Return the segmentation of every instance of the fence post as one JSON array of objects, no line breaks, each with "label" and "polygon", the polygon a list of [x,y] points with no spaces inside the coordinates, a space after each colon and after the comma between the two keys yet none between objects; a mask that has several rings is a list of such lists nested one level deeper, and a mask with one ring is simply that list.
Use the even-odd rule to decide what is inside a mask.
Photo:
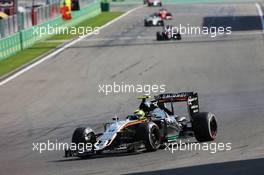
[{"label": "fence post", "polygon": [[0,20],[0,38],[4,38],[5,37],[5,33],[4,22],[3,24],[4,20]]},{"label": "fence post", "polygon": [[19,38],[20,42],[20,47],[22,51],[23,49],[23,44],[22,31],[21,33],[22,27],[22,21],[21,21],[23,17],[22,15],[18,10],[18,0],[14,0],[15,5],[16,9],[17,16],[18,30],[19,36],[20,40]]}]

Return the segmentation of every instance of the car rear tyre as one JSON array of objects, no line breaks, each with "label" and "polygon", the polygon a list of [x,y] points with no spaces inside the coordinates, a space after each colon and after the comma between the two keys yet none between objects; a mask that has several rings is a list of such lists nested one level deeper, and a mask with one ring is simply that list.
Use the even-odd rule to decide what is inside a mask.
[{"label": "car rear tyre", "polygon": [[176,34],[178,35],[177,38],[179,40],[181,40],[181,34],[180,33]]},{"label": "car rear tyre", "polygon": [[155,123],[151,122],[149,123],[143,123],[138,126],[137,131],[137,136],[138,140],[143,141],[146,149],[148,152],[153,151],[157,151],[155,150],[159,149],[161,142],[161,137],[160,132],[158,127]]},{"label": "car rear tyre", "polygon": [[176,40],[181,40],[181,36],[180,33],[177,33],[176,36],[175,34],[173,38]]},{"label": "car rear tyre", "polygon": [[199,112],[193,116],[193,120],[192,125],[195,137],[198,140],[196,141],[203,142],[212,141],[216,139],[217,133],[217,120],[214,114],[213,114],[209,112]]}]

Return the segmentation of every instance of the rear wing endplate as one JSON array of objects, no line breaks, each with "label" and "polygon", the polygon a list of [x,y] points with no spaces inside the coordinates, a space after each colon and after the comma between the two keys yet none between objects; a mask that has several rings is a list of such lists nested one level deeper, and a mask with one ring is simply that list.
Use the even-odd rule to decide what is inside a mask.
[{"label": "rear wing endplate", "polygon": [[190,92],[181,92],[179,93],[172,93],[160,94],[154,97],[154,98],[158,103],[162,103],[179,102],[187,102],[188,109],[191,116],[195,115],[194,114],[199,112],[199,108],[198,93]]}]

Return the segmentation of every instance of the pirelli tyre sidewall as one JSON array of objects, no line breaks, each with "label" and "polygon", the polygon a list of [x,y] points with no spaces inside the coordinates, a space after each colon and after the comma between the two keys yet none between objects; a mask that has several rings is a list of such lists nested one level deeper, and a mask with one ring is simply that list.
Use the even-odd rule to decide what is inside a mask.
[{"label": "pirelli tyre sidewall", "polygon": [[72,143],[79,144],[81,143],[84,144],[90,143],[94,145],[96,141],[96,137],[94,132],[91,128],[79,127],[81,128],[76,128],[73,134],[72,139]]},{"label": "pirelli tyre sidewall", "polygon": [[212,141],[216,139],[217,133],[217,120],[214,114],[209,112],[199,112],[193,116],[192,127],[194,132],[195,138],[198,140],[196,141],[203,142]]},{"label": "pirelli tyre sidewall", "polygon": [[147,123],[142,123],[138,125],[137,130],[137,139],[144,142],[146,150],[149,151],[157,151],[155,150],[159,149],[161,141],[161,137],[159,128],[155,123],[151,122],[145,122]]},{"label": "pirelli tyre sidewall", "polygon": [[173,39],[177,40],[181,40],[181,35],[182,34],[178,33],[174,35],[173,38]]}]

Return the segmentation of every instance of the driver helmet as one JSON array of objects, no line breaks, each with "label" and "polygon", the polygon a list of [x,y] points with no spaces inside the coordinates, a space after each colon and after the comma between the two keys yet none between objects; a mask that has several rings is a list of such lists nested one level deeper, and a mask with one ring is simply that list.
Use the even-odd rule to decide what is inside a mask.
[{"label": "driver helmet", "polygon": [[136,110],[134,113],[134,114],[137,118],[141,120],[146,118],[145,113],[143,110]]}]

